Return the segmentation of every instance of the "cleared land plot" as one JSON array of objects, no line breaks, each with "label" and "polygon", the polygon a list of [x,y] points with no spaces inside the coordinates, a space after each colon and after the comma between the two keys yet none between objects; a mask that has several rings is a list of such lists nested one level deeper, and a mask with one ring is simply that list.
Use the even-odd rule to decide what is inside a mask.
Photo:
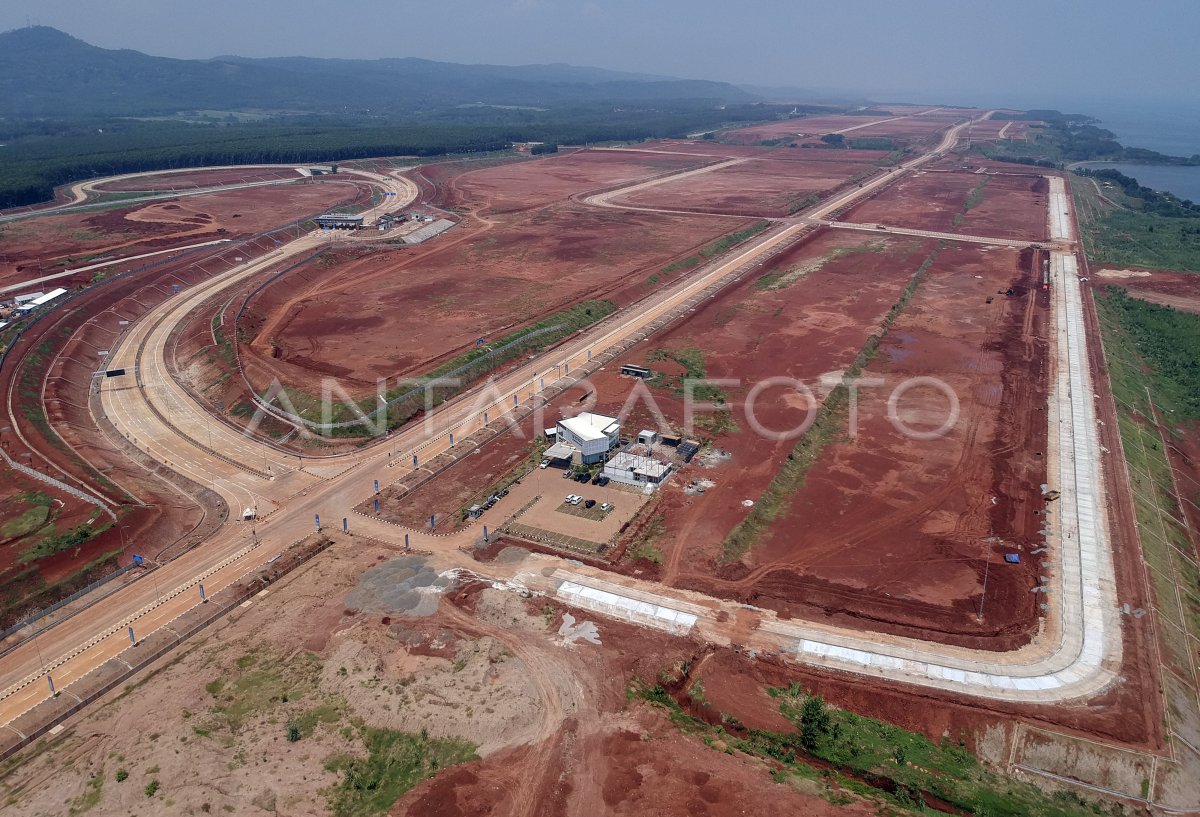
[{"label": "cleared land plot", "polygon": [[664,140],[642,144],[641,151],[648,153],[667,153],[701,157],[713,162],[731,158],[758,158],[779,161],[831,161],[876,162],[886,159],[890,152],[882,150],[856,150],[831,148],[819,142],[799,148],[720,143],[702,140]]},{"label": "cleared land plot", "polygon": [[867,162],[837,161],[838,151],[830,151],[829,161],[778,161],[771,159],[753,159],[714,171],[660,184],[613,200],[614,203],[634,206],[753,216],[782,217],[794,212],[846,184],[855,177],[872,173],[878,168]]},{"label": "cleared land plot", "polygon": [[[618,412],[629,399],[636,381],[617,375],[620,363],[646,364],[655,374],[648,388],[668,423],[679,428],[683,422],[683,375],[739,379],[740,385],[719,386],[733,412],[728,418],[703,408],[697,412],[696,434],[731,454],[712,468],[703,467],[699,458],[680,472],[661,492],[652,515],[665,518],[658,544],[665,553],[664,577],[669,583],[685,564],[688,571],[720,572],[722,543],[727,533],[750,512],[742,503],[761,494],[796,441],[777,441],[754,432],[744,407],[751,388],[766,377],[797,378],[822,397],[821,375],[849,366],[931,250],[933,243],[915,239],[879,238],[825,231],[791,249],[696,311],[691,317],[610,364],[594,377],[599,411]],[[782,431],[798,427],[807,414],[807,400],[790,388],[772,387],[756,395],[754,414],[763,427]],[[655,412],[634,395],[626,428],[658,428]],[[682,487],[697,477],[716,482],[703,496],[687,496]],[[717,399],[701,392],[701,399]]]},{"label": "cleared land plot", "polygon": [[[357,184],[346,182],[242,189],[95,211],[33,218],[0,227],[0,285],[8,285],[81,266],[167,248],[218,239],[237,239],[274,227],[305,214],[314,214],[327,207],[369,195]],[[93,273],[83,273],[83,282],[90,281]],[[74,282],[70,277],[59,281]]]},{"label": "cleared land plot", "polygon": [[889,186],[872,198],[843,214],[842,220],[863,223],[881,223],[900,227],[1005,238],[1044,239],[1046,232],[1047,181],[1041,176],[995,176],[972,173],[925,172],[916,174]]},{"label": "cleared land plot", "polygon": [[601,188],[618,186],[636,179],[652,178],[657,175],[701,166],[716,159],[637,151],[590,151],[586,150],[540,160],[499,165],[463,173],[450,183],[455,203],[469,207],[480,213],[496,214],[535,209],[585,191]]},{"label": "cleared land plot", "polygon": [[[1037,619],[1037,597],[1028,591],[1037,581],[1041,559],[1029,552],[1042,544],[1040,484],[1046,481],[1045,462],[1049,294],[1039,288],[1031,252],[959,245],[943,248],[915,296],[890,331],[863,376],[882,378],[882,386],[862,389],[858,407],[858,436],[827,446],[784,511],[747,555],[748,571],[736,584],[754,603],[792,612],[908,624],[901,632],[995,649],[1011,649],[1027,639]],[[910,378],[935,377],[955,395],[961,412],[946,436],[921,441],[900,432],[889,418],[889,397]],[[950,417],[951,403],[942,387],[918,385],[897,398],[898,420],[918,431],[934,430]],[[1019,553],[1021,565],[1005,564],[1004,553]],[[990,562],[986,599],[982,598],[985,564]],[[1012,287],[1013,297],[996,294]]]},{"label": "cleared land plot", "polygon": [[1116,284],[1128,290],[1130,294],[1143,300],[1184,311],[1200,314],[1200,274],[1195,273],[1140,270],[1117,270],[1106,268],[1093,273],[1098,284]]},{"label": "cleared land plot", "polygon": [[94,188],[99,191],[124,192],[155,192],[192,189],[223,185],[301,178],[301,174],[294,168],[261,168],[245,167],[220,170],[198,171],[190,171],[118,180],[98,185]]},{"label": "cleared land plot", "polygon": [[[531,211],[487,215],[482,225],[471,220],[422,250],[385,250],[342,264],[316,260],[285,276],[254,297],[242,326],[247,339],[248,366],[266,378],[263,388],[278,374],[286,384],[309,392],[326,375],[342,378],[350,390],[374,389],[377,378],[424,374],[441,362],[475,347],[476,338],[491,340],[586,299],[609,299],[621,306],[668,282],[660,270],[692,249],[747,225],[744,219],[697,218],[593,208],[567,201]],[[531,190],[541,175],[534,162],[475,171],[472,178],[495,173],[503,178],[492,182],[495,189],[507,189],[505,179],[518,170],[532,169]],[[597,184],[595,176],[576,182],[577,191]]]},{"label": "cleared land plot", "polygon": [[962,112],[954,112],[946,113],[941,112],[932,114],[899,118],[884,122],[879,122],[846,134],[848,138],[887,137],[900,141],[914,143],[928,140],[932,142],[944,131],[967,116]]},{"label": "cleared land plot", "polygon": [[814,137],[851,128],[857,128],[890,117],[884,116],[819,115],[772,122],[733,130],[722,133],[722,138],[745,144],[754,144],[761,141],[784,139],[792,137],[803,140],[804,137]]}]

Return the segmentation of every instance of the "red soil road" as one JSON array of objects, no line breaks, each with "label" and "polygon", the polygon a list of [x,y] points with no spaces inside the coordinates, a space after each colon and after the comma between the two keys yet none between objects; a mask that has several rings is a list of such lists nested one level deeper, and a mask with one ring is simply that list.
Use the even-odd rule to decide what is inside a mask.
[{"label": "red soil road", "polygon": [[[238,239],[279,225],[281,212],[298,215],[315,213],[335,204],[360,198],[369,200],[362,186],[351,181],[244,189],[141,204],[106,211],[52,215],[5,225],[0,235],[0,284],[5,286],[97,262],[222,238]],[[82,273],[78,282],[73,278],[58,279],[53,285],[62,286],[89,282],[93,273]]]},{"label": "red soil road", "polygon": [[[842,186],[856,174],[874,172],[878,167],[867,162],[838,161],[841,151],[821,151],[819,160],[808,161],[756,159],[707,173],[657,185],[613,200],[614,203],[643,207],[769,217],[784,217],[801,201],[813,194],[824,196]],[[805,151],[807,156],[817,160],[816,151]]]},{"label": "red soil road", "polygon": [[[886,187],[877,194],[842,215],[843,222],[878,223],[907,228],[1007,238],[1044,239],[1046,233],[1045,218],[1048,184],[1044,178],[1029,176],[993,176],[974,173],[926,172],[915,174]],[[979,188],[983,199],[975,206],[964,211],[971,191]],[[963,220],[956,226],[953,221],[960,213]]]},{"label": "red soil road", "polygon": [[[650,291],[649,278],[672,261],[749,222],[741,218],[715,219],[600,209],[563,201],[526,212],[493,213],[493,206],[511,207],[527,188],[534,202],[543,199],[536,191],[547,175],[539,166],[548,163],[559,175],[551,183],[559,197],[594,186],[612,162],[593,152],[544,163],[539,161],[485,168],[442,184],[445,199],[474,201],[483,214],[421,248],[379,252],[332,268],[318,260],[287,275],[254,297],[241,328],[249,340],[242,354],[254,386],[265,388],[273,378],[306,391],[317,389],[323,376],[337,376],[353,394],[375,389],[377,378],[417,375],[472,347],[479,336],[493,338],[587,298],[608,298],[623,306]],[[579,168],[589,171],[569,184],[560,175]],[[626,159],[615,163],[622,176],[630,172]],[[518,176],[528,188],[514,187]]]},{"label": "red soil road", "polygon": [[[824,616],[840,623],[879,621],[882,628],[924,639],[935,631],[939,640],[984,649],[1010,650],[1027,641],[1038,618],[1037,599],[1030,591],[1037,581],[1039,559],[1028,552],[1041,545],[1040,484],[1046,481],[1043,452],[1046,435],[1048,293],[1039,288],[1032,253],[957,244],[943,249],[917,293],[891,331],[864,376],[883,378],[884,386],[861,391],[858,436],[827,448],[782,516],[730,575],[739,579],[730,585],[755,604],[806,617]],[[941,439],[916,441],[898,432],[888,420],[887,399],[897,385],[923,375],[937,377],[956,394],[962,410],[954,429]],[[947,416],[949,400],[936,389],[921,387],[907,393],[897,407],[901,419],[921,429],[936,428]],[[985,561],[990,563],[983,622],[978,620]],[[1007,552],[1022,552],[1020,566],[1002,562]],[[1012,286],[1015,296],[996,295]]]},{"label": "red soil road", "polygon": [[95,189],[99,191],[124,192],[150,192],[184,190],[245,183],[302,178],[294,168],[262,168],[246,167],[220,170],[190,171],[125,179],[97,185]]}]

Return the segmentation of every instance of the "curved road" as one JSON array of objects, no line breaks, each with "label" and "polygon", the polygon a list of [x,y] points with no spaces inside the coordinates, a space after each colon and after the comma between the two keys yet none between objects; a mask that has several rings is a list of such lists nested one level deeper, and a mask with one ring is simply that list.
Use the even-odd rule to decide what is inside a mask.
[{"label": "curved road", "polygon": [[[195,586],[201,579],[211,594],[252,571],[313,530],[316,514],[336,526],[344,515],[353,518],[353,530],[393,543],[404,537],[403,528],[352,514],[352,508],[371,493],[373,478],[399,478],[450,447],[488,423],[495,424],[517,404],[542,403],[542,391],[597,364],[608,350],[657,328],[677,310],[690,308],[703,299],[707,288],[757,263],[818,220],[949,150],[967,122],[950,129],[937,148],[774,227],[732,255],[697,270],[666,293],[633,306],[494,383],[476,388],[434,411],[429,422],[400,430],[388,439],[353,453],[309,463],[248,439],[206,413],[166,372],[163,360],[169,330],[200,300],[261,270],[265,264],[308,251],[327,238],[308,234],[283,247],[278,255],[239,267],[185,292],[148,313],[110,354],[111,365],[139,365],[140,387],[119,389],[106,382],[101,402],[111,421],[135,444],[163,463],[215,488],[233,508],[256,503],[262,514],[251,536],[245,523],[231,523],[205,545],[155,571],[156,586],[140,580],[8,655],[0,665],[0,724],[7,723],[48,695],[44,675],[49,671],[61,689],[129,646],[124,629],[131,622],[142,635],[164,625],[199,602]],[[757,646],[783,651],[804,662],[1001,700],[1042,702],[1068,700],[1094,694],[1113,681],[1121,647],[1107,538],[1103,525],[1102,483],[1095,477],[1095,423],[1073,255],[1055,253],[1054,267],[1059,366],[1052,402],[1051,446],[1063,496],[1051,541],[1056,563],[1055,604],[1046,630],[1030,645],[1009,653],[978,651],[776,618],[732,603],[556,562],[558,579],[608,586],[666,608],[699,610],[696,631],[716,643],[726,643],[750,629]],[[408,532],[412,545],[432,551],[445,568],[463,563],[458,547],[476,539],[471,529],[451,537]],[[408,182],[362,173],[400,192],[380,206],[403,207],[417,194]],[[536,587],[540,579],[499,565],[487,566],[494,578],[521,586]],[[1054,240],[1069,243],[1071,224],[1059,212],[1051,221]],[[228,460],[209,451],[229,451]],[[1052,205],[1066,206],[1060,194]],[[554,585],[537,588],[553,594]]]}]

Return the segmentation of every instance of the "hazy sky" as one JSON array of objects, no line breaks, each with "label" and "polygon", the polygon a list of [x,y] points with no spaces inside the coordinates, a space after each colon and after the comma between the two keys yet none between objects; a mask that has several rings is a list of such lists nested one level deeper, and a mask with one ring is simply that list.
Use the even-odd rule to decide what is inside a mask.
[{"label": "hazy sky", "polygon": [[247,56],[420,57],[458,62],[526,63],[559,62],[745,83],[848,90],[922,101],[1084,108],[1091,98],[1198,97],[1200,5],[1196,0],[1076,0],[1005,0],[983,3],[966,0],[593,0],[197,0],[6,0],[0,7],[0,31],[34,22],[53,26],[100,46],[131,48],[156,55],[197,58],[228,54]]}]

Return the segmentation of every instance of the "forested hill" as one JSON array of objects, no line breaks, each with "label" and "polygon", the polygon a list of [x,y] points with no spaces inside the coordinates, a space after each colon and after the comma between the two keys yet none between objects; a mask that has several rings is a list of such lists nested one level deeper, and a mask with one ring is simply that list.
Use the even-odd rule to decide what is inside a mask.
[{"label": "forested hill", "polygon": [[101,49],[49,27],[37,26],[0,34],[0,117],[12,119],[171,115],[183,111],[259,111],[279,113],[403,114],[460,104],[551,106],[565,102],[636,101],[703,99],[721,103],[753,101],[754,96],[727,83],[655,77],[564,65],[500,66],[454,64],[415,59],[345,60],[298,58],[262,59],[223,57],[207,60],[181,60],[150,56],[136,51]]}]

